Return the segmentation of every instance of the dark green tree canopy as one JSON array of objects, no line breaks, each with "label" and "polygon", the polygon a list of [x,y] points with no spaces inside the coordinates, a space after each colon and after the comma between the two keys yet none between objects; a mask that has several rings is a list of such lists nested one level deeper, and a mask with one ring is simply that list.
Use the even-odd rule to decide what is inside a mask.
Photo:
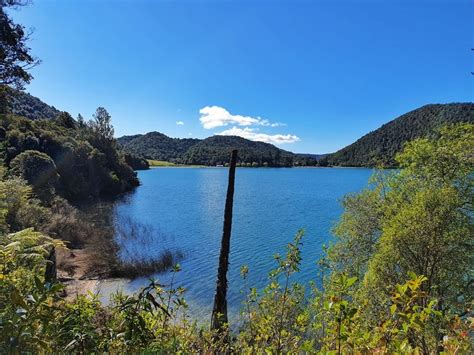
[{"label": "dark green tree canopy", "polygon": [[[67,113],[63,113],[56,120],[31,120],[10,115],[0,118],[0,126],[4,135],[0,145],[0,154],[14,173],[24,178],[34,186],[42,183],[40,178],[53,177],[53,170],[57,170],[58,180],[55,186],[56,193],[70,201],[93,199],[100,197],[107,197],[129,190],[138,184],[138,179],[121,152],[116,149],[114,140],[108,141],[100,147],[97,136],[87,125],[80,127]],[[52,160],[56,169],[46,163]],[[44,181],[52,181],[48,178]]]},{"label": "dark green tree canopy", "polygon": [[47,154],[34,150],[26,150],[15,157],[10,164],[12,174],[16,175],[24,179],[38,192],[46,189],[47,190],[56,186],[59,177],[56,166],[52,158]]},{"label": "dark green tree canopy", "polygon": [[381,165],[391,167],[397,167],[398,163],[395,158],[397,154],[403,150],[404,144],[418,138],[428,138],[436,135],[437,129],[446,124],[466,122],[474,123],[474,103],[452,103],[450,104],[438,104],[426,105],[403,115],[383,125],[374,131],[367,134],[348,146],[334,153],[327,156],[327,161],[330,165],[349,166],[360,166],[371,167]]},{"label": "dark green tree canopy", "polygon": [[95,134],[100,138],[104,140],[109,140],[109,141],[114,139],[114,129],[111,123],[111,117],[107,110],[102,107],[98,107],[94,115],[93,116],[93,120],[89,123],[90,127]]},{"label": "dark green tree canopy", "polygon": [[202,140],[186,138],[171,138],[159,132],[151,132],[144,135],[125,136],[119,138],[118,142],[126,152],[149,159],[161,160],[184,164],[212,165],[224,165],[228,160],[229,152],[235,149],[239,150],[238,164],[242,166],[270,166],[274,167],[313,166],[317,164],[317,160],[309,154],[295,154],[267,143],[251,141],[238,136],[214,136]]},{"label": "dark green tree canopy", "polygon": [[58,123],[59,124],[67,128],[74,128],[76,127],[76,123],[69,113],[65,112],[61,112],[56,118]]}]

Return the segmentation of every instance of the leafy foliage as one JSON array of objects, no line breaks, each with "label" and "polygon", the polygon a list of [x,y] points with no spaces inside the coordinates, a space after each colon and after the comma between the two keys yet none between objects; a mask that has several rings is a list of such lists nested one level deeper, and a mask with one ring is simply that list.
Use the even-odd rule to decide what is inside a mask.
[{"label": "leafy foliage", "polygon": [[[468,335],[469,323],[457,317],[451,317],[435,309],[438,302],[422,290],[427,278],[410,273],[406,282],[391,287],[392,294],[384,315],[376,326],[368,328],[364,320],[364,306],[353,301],[352,292],[357,278],[338,273],[331,292],[316,292],[307,298],[301,285],[290,282],[291,275],[299,271],[301,239],[303,233],[298,233],[293,242],[289,244],[285,258],[276,257],[277,267],[270,274],[269,285],[260,292],[252,288],[247,298],[242,315],[244,322],[234,335],[227,328],[221,333],[208,331],[204,326],[191,322],[187,314],[187,305],[184,299],[185,289],[175,285],[174,276],[168,286],[153,281],[138,293],[130,296],[119,293],[113,296],[108,306],[103,306],[94,295],[76,297],[72,302],[60,298],[61,285],[47,283],[42,276],[45,262],[42,251],[52,241],[27,229],[21,236],[9,236],[8,244],[0,243],[0,257],[6,267],[0,268],[0,317],[0,351],[5,352],[98,352],[219,353],[226,352],[249,353],[364,353],[371,352],[394,353],[432,353],[440,348],[450,353],[467,352],[471,349]],[[445,323],[447,335],[440,339],[427,337],[431,324]],[[178,264],[172,271],[173,275],[181,271]],[[245,277],[249,270],[244,267],[241,274]],[[38,246],[31,252],[31,243]]]},{"label": "leafy foliage", "polygon": [[0,3],[0,113],[7,113],[12,90],[16,89],[21,90],[32,80],[32,74],[28,71],[41,62],[30,53],[30,48],[26,45],[30,35],[22,25],[14,23],[11,17],[7,12],[7,8],[14,9],[27,4],[27,1],[21,0],[1,0]]},{"label": "leafy foliage", "polygon": [[0,86],[10,86],[18,89],[22,89],[24,85],[31,81],[32,76],[28,71],[33,67],[39,63],[39,60],[30,54],[30,50],[26,45],[29,35],[22,25],[15,24],[6,11],[7,7],[13,8],[27,4],[21,0],[2,0],[0,3],[0,32],[1,36],[0,57]]},{"label": "leafy foliage", "polygon": [[0,197],[2,213],[2,218],[0,221],[0,232],[13,231],[18,231],[30,227],[39,228],[49,220],[48,211],[43,207],[38,199],[32,198],[32,188],[23,180],[16,178],[0,181]]},{"label": "leafy foliage", "polygon": [[113,132],[110,122],[110,118],[104,109],[100,108],[94,121],[89,124],[79,125],[66,113],[60,114],[56,120],[32,120],[10,115],[3,115],[0,119],[0,125],[5,133],[0,146],[0,150],[12,172],[28,180],[33,186],[36,192],[45,186],[54,187],[57,193],[69,200],[74,201],[113,195],[129,190],[139,184],[136,175],[127,163],[124,156],[117,148],[116,143],[112,136]]},{"label": "leafy foliage", "polygon": [[[357,302],[365,304],[364,317],[368,324],[377,324],[384,313],[391,296],[387,285],[401,284],[408,273],[424,275],[423,283],[420,288],[428,298],[437,299],[435,310],[451,316],[469,313],[472,301],[472,278],[470,274],[473,261],[473,208],[474,124],[459,124],[442,128],[433,139],[421,138],[407,144],[403,152],[396,158],[403,170],[379,175],[374,178],[374,188],[346,198],[344,202],[346,209],[335,231],[339,241],[329,249],[328,259],[330,268],[359,278],[356,291],[352,294]],[[433,343],[435,338],[444,334],[436,334],[445,324],[431,324],[431,333],[423,335]]]},{"label": "leafy foliage", "polygon": [[167,161],[174,162],[179,162],[185,152],[195,144],[199,142],[199,139],[185,139],[171,138],[159,132],[151,132],[144,135],[125,136],[118,138],[118,143],[123,147],[126,152],[142,157],[146,159]]},{"label": "leafy foliage", "polygon": [[[48,250],[62,243],[30,228],[22,229],[22,213],[37,203],[31,197],[31,188],[18,178],[0,181],[0,349],[2,353],[20,352],[135,353],[139,352],[176,353],[317,353],[325,354],[370,353],[456,354],[472,352],[472,339],[470,333],[473,329],[471,281],[473,224],[472,193],[474,124],[463,124],[442,128],[435,139],[420,139],[410,143],[397,158],[403,170],[374,176],[371,189],[348,196],[344,202],[345,211],[335,230],[337,242],[319,264],[323,267],[324,287],[319,288],[313,283],[310,290],[293,281],[301,263],[302,231],[287,246],[285,256],[275,255],[276,267],[270,272],[268,285],[260,291],[246,284],[244,291],[245,298],[239,326],[232,332],[228,323],[221,332],[211,332],[204,326],[191,321],[188,315],[184,289],[176,285],[175,276],[181,270],[178,264],[172,270],[173,276],[167,286],[155,280],[135,295],[115,294],[108,306],[101,305],[96,296],[79,296],[72,300],[61,298],[62,284],[45,281]],[[21,196],[9,201],[7,187],[17,186]],[[240,273],[246,281],[250,270],[244,265]]]},{"label": "leafy foliage", "polygon": [[454,103],[452,104],[439,104],[427,105],[407,113],[385,124],[376,130],[369,133],[350,145],[333,154],[329,154],[326,158],[330,165],[347,166],[371,166],[383,165],[387,167],[397,166],[397,162],[395,159],[396,154],[402,150],[404,143],[420,138],[432,136],[438,128],[445,124],[463,122],[467,122],[474,123],[474,104],[470,103]]},{"label": "leafy foliage", "polygon": [[134,170],[145,170],[149,168],[150,166],[149,162],[145,159],[126,153],[124,153],[124,159],[127,164],[128,165]]},{"label": "leafy foliage", "polygon": [[[302,347],[307,346],[310,342],[305,336],[310,324],[310,317],[305,298],[305,291],[302,285],[291,281],[291,277],[298,272],[301,259],[301,246],[304,233],[301,229],[296,235],[293,242],[287,245],[287,252],[285,256],[275,255],[277,266],[269,275],[269,284],[260,292],[254,288],[250,289],[242,315],[245,322],[239,334],[238,346],[240,351],[247,353],[259,352],[264,349],[267,353],[287,353],[298,352]],[[246,278],[249,269],[244,266],[241,270],[242,277]]]},{"label": "leafy foliage", "polygon": [[34,150],[26,150],[15,157],[10,164],[12,174],[20,177],[28,182],[34,188],[37,195],[42,196],[46,194],[52,195],[51,191],[56,185],[59,177],[55,163],[47,154]]},{"label": "leafy foliage", "polygon": [[16,90],[10,90],[8,94],[8,107],[7,112],[17,116],[19,116],[34,120],[37,119],[55,119],[61,112],[54,107],[49,105],[45,103],[39,99],[27,93]]},{"label": "leafy foliage", "polygon": [[228,136],[213,136],[199,142],[188,150],[184,155],[182,159],[185,164],[219,165],[223,165],[228,161],[230,150],[235,149],[239,150],[238,159],[240,164],[252,164],[254,161],[259,167],[265,164],[269,166],[293,166],[293,154],[280,149],[267,143],[250,141],[240,137]]}]

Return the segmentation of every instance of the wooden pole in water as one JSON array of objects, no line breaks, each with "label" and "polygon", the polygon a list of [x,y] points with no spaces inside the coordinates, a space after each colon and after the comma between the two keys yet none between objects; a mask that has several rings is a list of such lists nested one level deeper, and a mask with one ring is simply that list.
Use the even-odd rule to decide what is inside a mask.
[{"label": "wooden pole in water", "polygon": [[226,298],[227,290],[227,274],[229,262],[230,244],[232,222],[233,200],[234,192],[235,172],[237,157],[237,150],[233,150],[231,154],[229,169],[228,186],[225,206],[223,232],[221,243],[217,280],[211,323],[211,329],[216,330],[222,330],[223,325],[228,322],[227,311],[227,302]]}]

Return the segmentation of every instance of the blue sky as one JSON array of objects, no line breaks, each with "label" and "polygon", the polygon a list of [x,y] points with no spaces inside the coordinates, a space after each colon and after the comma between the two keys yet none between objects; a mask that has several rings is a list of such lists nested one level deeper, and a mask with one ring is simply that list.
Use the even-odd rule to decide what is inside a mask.
[{"label": "blue sky", "polygon": [[206,137],[217,133],[242,135],[248,138],[278,143],[281,148],[297,152],[320,153],[335,151],[397,116],[425,104],[472,101],[474,92],[473,37],[473,4],[470,0],[328,1],[151,1],[36,1],[28,7],[12,13],[16,21],[35,29],[30,45],[34,54],[44,61],[33,72],[35,79],[27,88],[30,93],[76,117],[79,112],[88,119],[98,106],[104,106],[111,113],[117,136],[157,130],[174,137]]}]

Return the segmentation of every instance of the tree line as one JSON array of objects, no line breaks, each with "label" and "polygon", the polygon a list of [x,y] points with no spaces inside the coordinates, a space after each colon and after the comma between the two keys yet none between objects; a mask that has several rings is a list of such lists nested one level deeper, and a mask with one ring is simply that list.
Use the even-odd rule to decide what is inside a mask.
[{"label": "tree line", "polygon": [[234,149],[239,149],[238,166],[259,167],[281,167],[304,166],[318,166],[318,160],[310,155],[296,154],[278,148],[268,143],[251,141],[237,136],[213,136],[202,140],[198,139],[187,139],[171,138],[158,132],[151,132],[144,135],[127,136],[121,137],[117,140],[126,152],[148,159],[166,161],[179,164],[215,166],[227,164],[229,152]]},{"label": "tree line", "polygon": [[403,115],[385,124],[376,130],[367,134],[350,145],[324,158],[323,164],[338,166],[371,167],[382,165],[386,167],[397,167],[398,163],[395,156],[402,150],[404,144],[417,138],[432,137],[441,125],[465,122],[474,123],[474,103],[453,103],[451,104],[436,104],[426,105]]},{"label": "tree line", "polygon": [[0,119],[0,155],[10,172],[24,179],[33,186],[35,192],[45,197],[56,193],[71,201],[85,200],[102,197],[110,197],[129,190],[139,184],[136,174],[129,165],[131,158],[118,151],[113,134],[113,128],[110,121],[110,116],[104,108],[98,108],[92,120],[86,122],[80,117],[76,122],[68,113],[62,113],[54,120],[31,120],[11,115],[3,115]]}]

